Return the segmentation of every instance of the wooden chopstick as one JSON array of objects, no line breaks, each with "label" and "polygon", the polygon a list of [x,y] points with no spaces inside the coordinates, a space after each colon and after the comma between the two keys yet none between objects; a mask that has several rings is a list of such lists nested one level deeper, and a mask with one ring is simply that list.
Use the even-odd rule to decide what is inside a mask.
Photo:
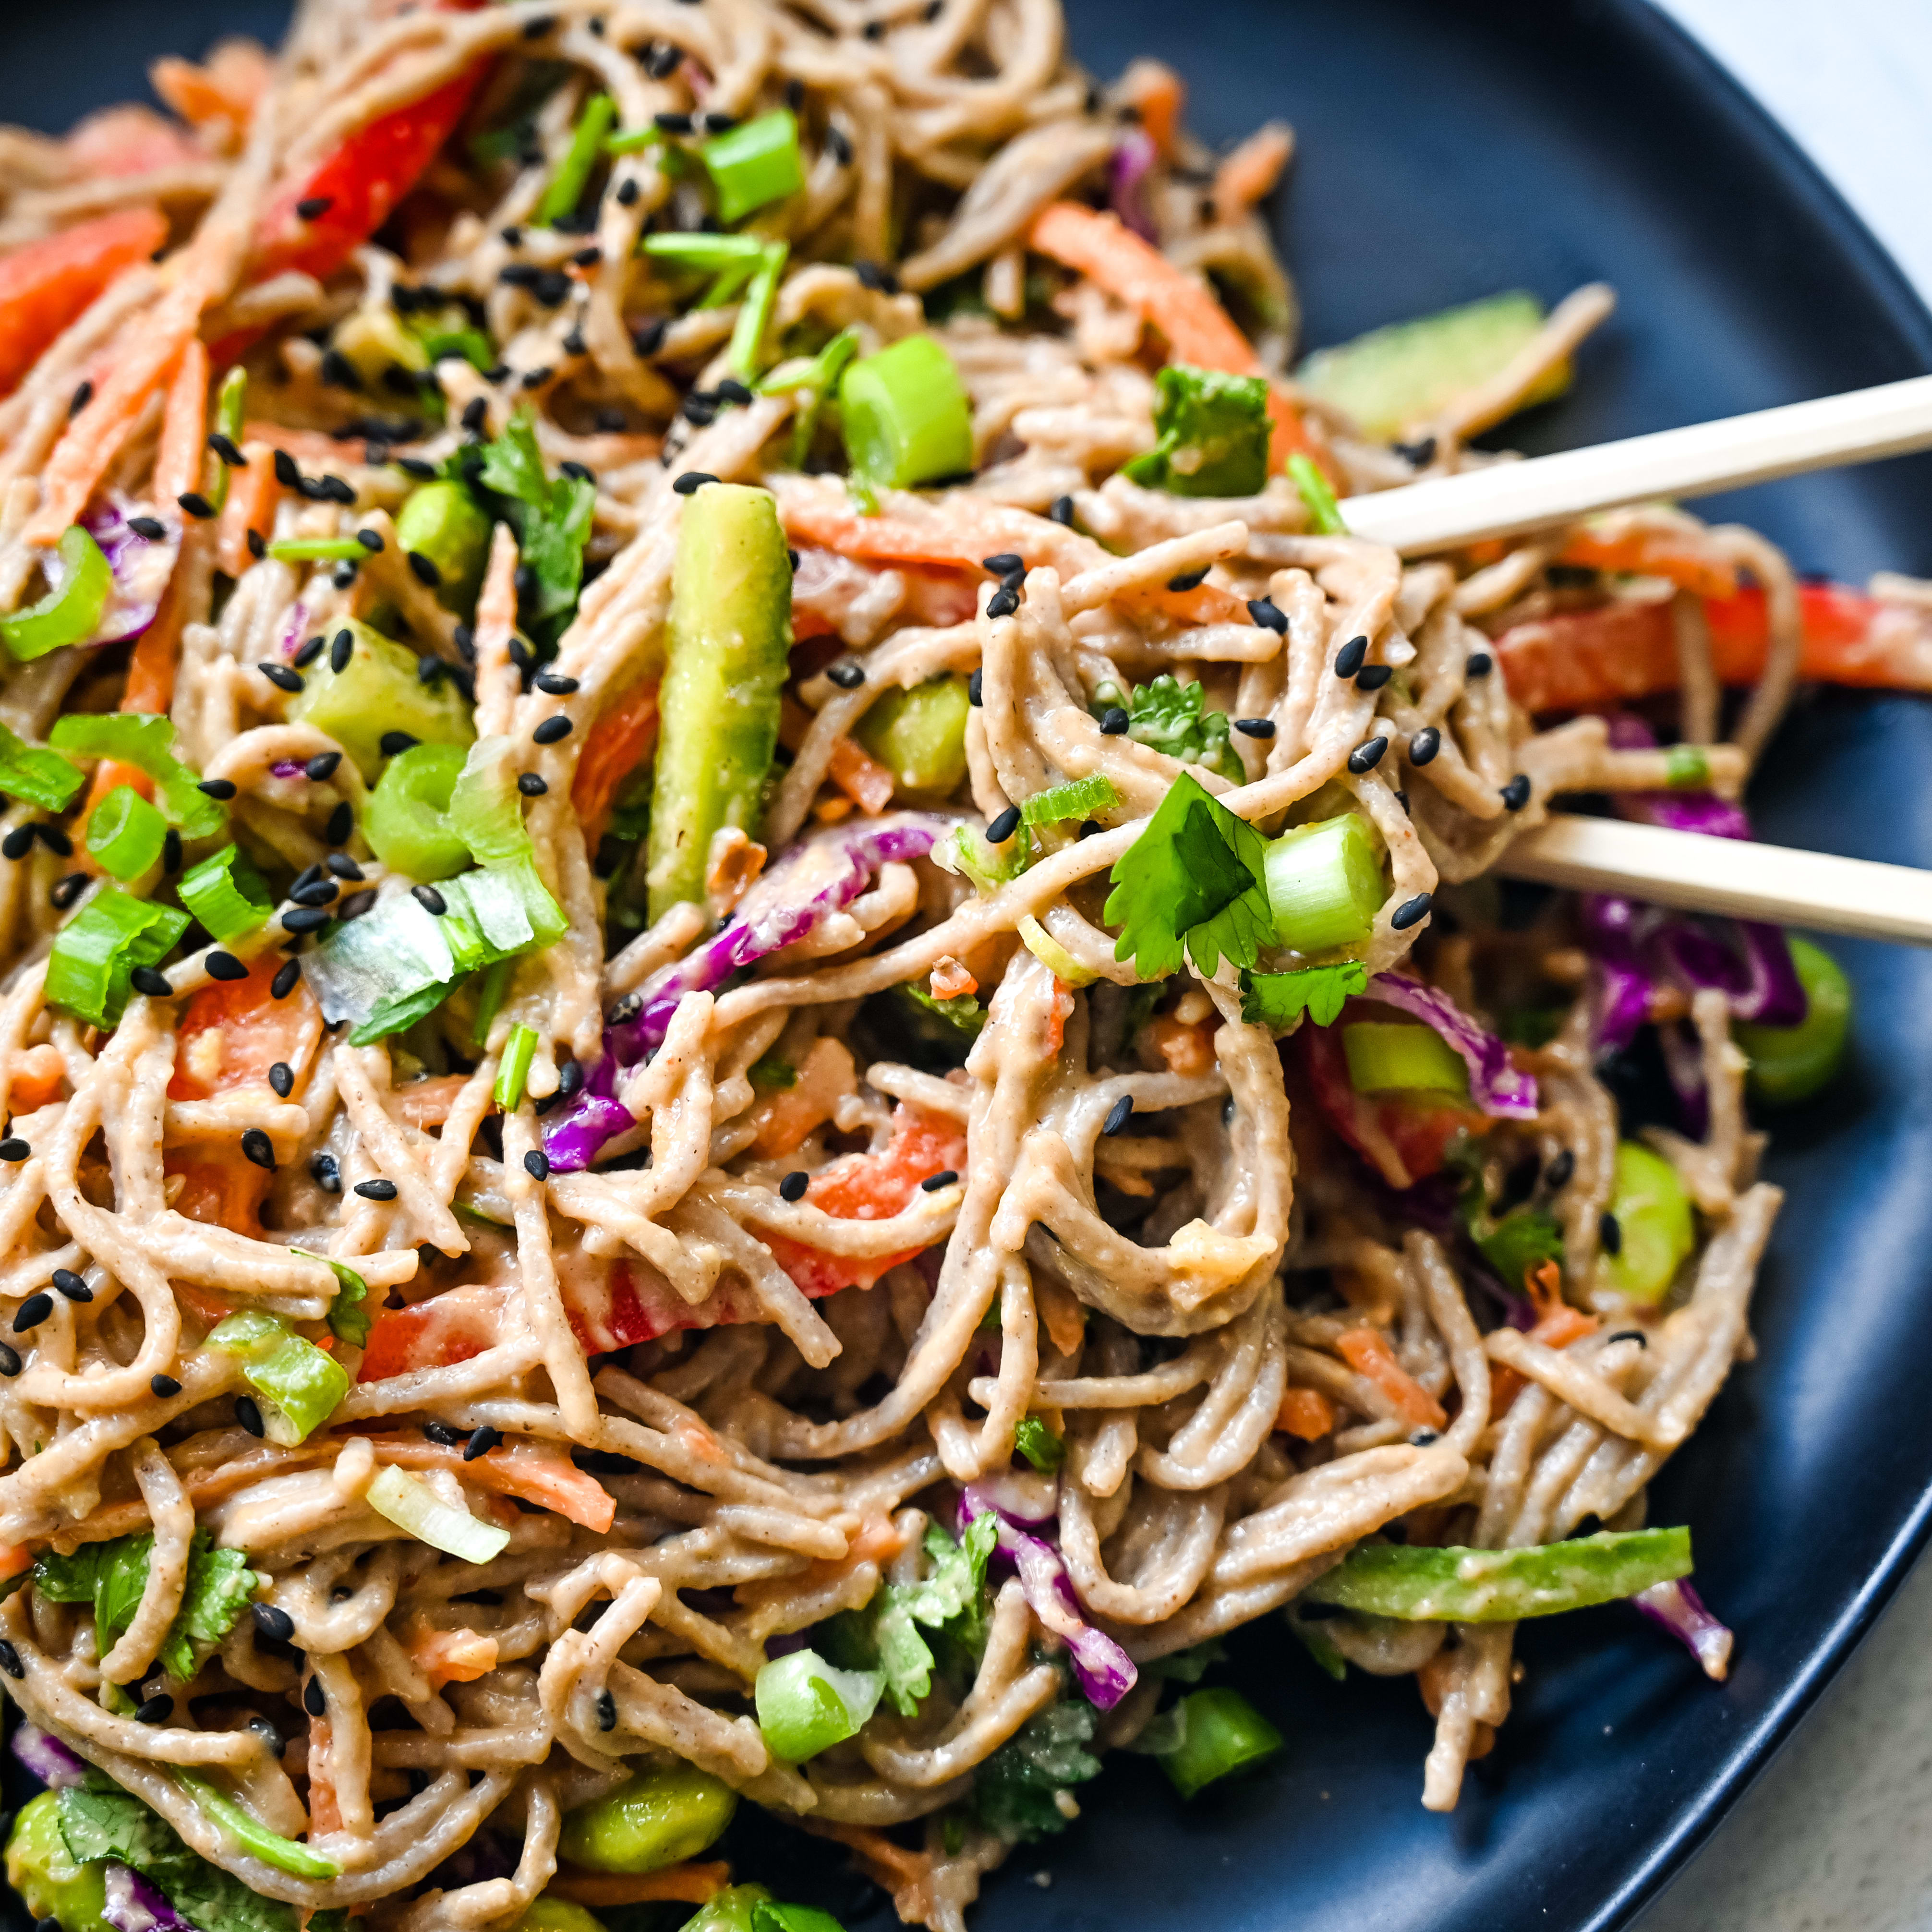
[{"label": "wooden chopstick", "polygon": [[1496,868],[1507,876],[1575,889],[1621,895],[1683,910],[1749,919],[1863,938],[1932,946],[1932,871],[1683,832],[1614,819],[1558,814],[1512,843]]},{"label": "wooden chopstick", "polygon": [[1924,376],[1827,398],[1422,482],[1345,500],[1339,507],[1350,531],[1414,555],[1560,524],[1594,512],[1660,497],[1688,498],[1824,466],[1867,460],[1932,447],[1932,376]]}]

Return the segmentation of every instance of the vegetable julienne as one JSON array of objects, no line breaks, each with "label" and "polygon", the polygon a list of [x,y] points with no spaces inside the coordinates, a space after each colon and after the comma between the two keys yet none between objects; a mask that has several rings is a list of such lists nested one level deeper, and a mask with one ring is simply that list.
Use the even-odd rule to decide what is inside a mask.
[{"label": "vegetable julienne", "polygon": [[[1776,1209],[1743,1110],[1817,1092],[1852,1030],[1850,984],[1826,953],[1776,932],[1594,901],[1502,932],[1469,884],[1562,794],[1722,836],[1795,673],[1932,688],[1924,586],[1801,586],[1760,541],[1648,508],[1409,568],[1340,528],[1336,498],[1463,463],[1473,428],[1588,373],[1573,323],[1518,296],[1419,320],[1288,368],[1294,302],[1256,208],[1288,152],[1279,125],[1216,161],[1187,131],[1180,80],[1150,62],[1098,88],[1065,64],[1004,120],[985,104],[1034,32],[1005,0],[952,31],[912,11],[868,30],[760,0],[667,40],[644,15],[310,0],[287,65],[242,46],[162,78],[194,122],[10,140],[0,170],[166,203],[59,227],[73,196],[21,198],[0,279],[0,463],[16,537],[0,598],[0,877],[13,924],[1,1011],[0,1682],[26,1709],[20,1754],[52,1790],[14,1826],[9,1876],[60,1932],[344,1932],[349,1916],[592,1932],[640,1905],[702,1932],[838,1932],[712,1855],[742,1797],[842,1840],[910,1920],[946,1932],[1012,1848],[1069,1828],[1116,1745],[1157,1756],[1180,1801],[1273,1762],[1291,1725],[1226,1682],[1222,1632],[1280,1611],[1322,1669],[1406,1672],[1437,1726],[1424,1802],[1442,1810],[1508,1711],[1514,1622],[1626,1597],[1721,1669],[1731,1639],[1691,1591],[1688,1531],[1628,1526],[1746,1343],[1749,1288]],[[1650,1030],[1672,1083],[1674,1119],[1622,1122],[1600,1066]],[[1685,686],[1674,730],[1623,710]],[[1716,692],[1756,685],[1732,738]]]}]

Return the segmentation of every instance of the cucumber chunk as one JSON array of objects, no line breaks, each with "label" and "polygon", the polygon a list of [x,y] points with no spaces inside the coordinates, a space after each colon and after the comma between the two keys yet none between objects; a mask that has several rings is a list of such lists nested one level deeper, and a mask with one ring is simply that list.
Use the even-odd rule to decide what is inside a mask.
[{"label": "cucumber chunk", "polygon": [[98,1863],[77,1864],[69,1853],[58,1826],[58,1796],[46,1790],[29,1801],[18,1813],[4,1853],[5,1877],[34,1920],[55,1919],[63,1932],[109,1932],[104,1914],[104,1866]]},{"label": "cucumber chunk", "polygon": [[[1296,380],[1310,395],[1347,412],[1371,437],[1385,441],[1425,422],[1457,395],[1474,388],[1497,374],[1534,335],[1545,319],[1542,305],[1532,294],[1514,291],[1378,329],[1307,357],[1296,373]],[[1523,400],[1523,406],[1551,399],[1568,389],[1573,370],[1566,358]]]},{"label": "cucumber chunk", "polygon": [[744,485],[708,484],[686,500],[674,574],[667,664],[660,691],[661,722],[646,854],[649,917],[654,921],[671,904],[703,900],[708,851],[714,835],[728,826],[754,832],[776,741],[790,640],[790,568],[786,542],[770,493]]},{"label": "cucumber chunk", "polygon": [[942,674],[908,690],[893,687],[884,692],[864,716],[854,735],[865,749],[891,770],[899,790],[915,798],[938,799],[952,793],[966,776],[965,727],[970,705],[968,680],[962,676]]},{"label": "cucumber chunk", "polygon": [[442,480],[425,484],[412,492],[396,518],[398,543],[405,553],[426,558],[440,578],[434,592],[444,607],[461,617],[472,615],[487,563],[491,534],[491,520],[473,494],[460,482]]},{"label": "cucumber chunk", "polygon": [[[448,678],[427,685],[421,680],[417,654],[358,620],[348,620],[330,632],[332,646],[308,669],[304,688],[289,706],[290,716],[314,724],[340,743],[368,779],[373,781],[382,766],[382,740],[388,732],[404,731],[421,742],[468,745],[475,737],[470,705]],[[351,656],[341,673],[332,670],[333,640],[344,628],[351,634]]]}]

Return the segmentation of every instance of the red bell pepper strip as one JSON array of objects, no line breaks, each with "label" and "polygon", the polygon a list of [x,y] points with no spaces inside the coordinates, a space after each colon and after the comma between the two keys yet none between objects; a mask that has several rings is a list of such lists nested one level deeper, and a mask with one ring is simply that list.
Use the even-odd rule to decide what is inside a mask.
[{"label": "red bell pepper strip", "polygon": [[131,208],[76,226],[0,256],[0,395],[12,392],[40,357],[124,270],[148,258],[167,238],[170,227],[165,218],[153,208]]}]

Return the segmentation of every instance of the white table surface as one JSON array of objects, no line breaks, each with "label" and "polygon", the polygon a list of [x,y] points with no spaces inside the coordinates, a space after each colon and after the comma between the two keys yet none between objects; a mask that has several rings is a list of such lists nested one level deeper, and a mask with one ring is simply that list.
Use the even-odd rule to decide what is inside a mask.
[{"label": "white table surface", "polygon": [[[1778,1757],[1677,1881],[1638,1922],[1637,1932],[1924,1932],[1932,1925],[1932,1562],[1924,1562]],[[1658,0],[1722,60],[1795,136],[1930,301],[1932,298],[1932,0]]]}]

